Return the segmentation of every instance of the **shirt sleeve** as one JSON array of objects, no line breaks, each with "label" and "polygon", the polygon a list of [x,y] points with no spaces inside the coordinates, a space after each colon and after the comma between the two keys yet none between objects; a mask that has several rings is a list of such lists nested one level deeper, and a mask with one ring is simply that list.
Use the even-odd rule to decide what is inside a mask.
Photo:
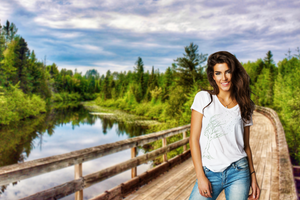
[{"label": "shirt sleeve", "polygon": [[250,119],[247,123],[247,120],[244,124],[244,127],[253,125],[252,115],[251,115]]},{"label": "shirt sleeve", "polygon": [[191,107],[192,111],[193,109],[202,114],[203,114],[203,108],[207,105],[205,104],[206,100],[206,98],[207,94],[206,96],[205,91],[201,91],[196,94],[192,105]]}]

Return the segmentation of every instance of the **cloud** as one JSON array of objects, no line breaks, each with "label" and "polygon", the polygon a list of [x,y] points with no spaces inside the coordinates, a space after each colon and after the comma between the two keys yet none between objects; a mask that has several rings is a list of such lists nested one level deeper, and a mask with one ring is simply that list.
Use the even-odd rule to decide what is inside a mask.
[{"label": "cloud", "polygon": [[19,33],[25,38],[31,50],[35,50],[38,58],[42,59],[47,56],[48,63],[54,62],[61,68],[79,69],[84,71],[93,67],[102,71],[132,70],[137,57],[142,57],[146,68],[149,69],[154,66],[163,70],[172,64],[173,60],[182,55],[185,46],[192,42],[199,44],[199,52],[210,54],[217,50],[229,50],[239,56],[243,62],[263,57],[268,50],[273,51],[275,61],[282,59],[288,48],[295,49],[298,45],[294,42],[299,40],[300,15],[298,13],[299,1],[291,1],[285,2],[278,0],[270,2],[260,1],[246,1],[240,2],[235,0],[225,1],[182,1],[178,0],[158,1],[149,0],[145,1],[125,0],[127,1],[107,0],[102,1],[88,0],[83,1],[77,0],[73,1],[41,0],[26,1],[15,0],[7,3],[0,8],[5,17],[2,21],[8,19],[16,24],[19,29]]},{"label": "cloud", "polygon": [[114,53],[103,50],[103,48],[99,46],[84,44],[73,44],[71,45],[79,50],[87,50],[92,53],[95,53],[103,55],[115,55]]}]

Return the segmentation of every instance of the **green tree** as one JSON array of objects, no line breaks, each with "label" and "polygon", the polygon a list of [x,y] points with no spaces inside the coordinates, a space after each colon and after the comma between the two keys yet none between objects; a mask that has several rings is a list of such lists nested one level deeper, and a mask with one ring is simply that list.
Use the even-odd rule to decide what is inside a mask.
[{"label": "green tree", "polygon": [[17,80],[16,74],[17,76],[17,71],[16,64],[18,64],[19,60],[18,52],[17,50],[18,46],[18,42],[14,40],[8,44],[7,48],[3,53],[3,58],[1,62],[0,69],[0,74],[1,78],[0,80],[2,85],[8,86],[9,83],[16,83],[18,79]]},{"label": "green tree", "polygon": [[199,54],[198,51],[198,45],[191,43],[189,44],[191,45],[184,47],[185,52],[182,57],[180,57],[175,60],[176,64],[176,71],[177,81],[179,85],[181,85],[188,90],[189,90],[194,86],[196,85],[197,81],[199,81],[203,78],[204,70],[203,66],[201,66],[207,59],[207,54]]},{"label": "green tree", "polygon": [[18,30],[15,25],[14,23],[10,23],[7,19],[6,25],[3,26],[4,35],[5,35],[7,42],[11,42],[14,38]]},{"label": "green tree", "polygon": [[135,95],[137,102],[140,102],[143,98],[146,91],[146,85],[144,81],[144,65],[142,60],[139,56],[136,62],[135,61],[136,67],[134,67],[136,85],[135,88],[137,88],[133,91],[135,91]]},{"label": "green tree", "polygon": [[28,59],[30,55],[30,51],[28,47],[27,42],[21,37],[16,37],[16,39],[18,42],[18,49],[19,60],[16,66],[16,67],[18,70],[18,81],[20,81],[20,87],[23,91],[23,92],[27,94],[31,93],[32,89],[32,78],[30,72],[28,68]]},{"label": "green tree", "polygon": [[88,78],[92,76],[95,78],[99,78],[99,74],[96,69],[92,69],[87,71],[86,70],[85,77]]},{"label": "green tree", "polygon": [[264,59],[259,59],[255,62],[250,62],[243,64],[251,79],[250,80],[250,85],[253,93],[252,98],[255,104],[262,106],[264,106],[273,107],[274,85],[276,77],[278,72],[278,68],[275,65],[273,59],[273,55],[271,51],[268,51]]},{"label": "green tree", "polygon": [[5,38],[3,28],[2,30],[2,26],[0,23],[0,64],[1,66],[1,62],[3,59],[3,53],[6,48]]},{"label": "green tree", "polygon": [[164,82],[163,89],[162,100],[164,101],[169,99],[169,95],[168,95],[170,91],[171,87],[173,83],[174,77],[173,78],[174,74],[174,71],[169,67],[168,67],[165,72],[164,75]]},{"label": "green tree", "polygon": [[103,88],[102,93],[103,91],[104,96],[104,100],[109,99],[111,99],[112,96],[111,95],[110,81],[109,81],[111,76],[111,72],[109,69],[106,73],[106,75],[104,79]]}]

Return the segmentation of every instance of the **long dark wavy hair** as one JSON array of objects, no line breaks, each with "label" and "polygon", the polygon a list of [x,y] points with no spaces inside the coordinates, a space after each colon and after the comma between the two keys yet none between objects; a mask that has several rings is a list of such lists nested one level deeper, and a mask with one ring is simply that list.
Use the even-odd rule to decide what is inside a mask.
[{"label": "long dark wavy hair", "polygon": [[250,78],[243,66],[241,64],[234,55],[226,51],[221,51],[213,53],[209,57],[207,63],[207,71],[206,69],[208,79],[210,84],[213,88],[213,90],[205,90],[210,93],[211,97],[211,101],[208,105],[203,108],[203,110],[211,104],[213,100],[212,95],[219,95],[219,90],[218,86],[213,78],[214,72],[214,65],[219,64],[226,63],[228,66],[232,74],[231,83],[232,81],[231,90],[231,97],[235,98],[240,108],[242,118],[244,122],[250,120],[252,114],[255,107],[254,102],[250,98],[251,91],[250,86]]}]

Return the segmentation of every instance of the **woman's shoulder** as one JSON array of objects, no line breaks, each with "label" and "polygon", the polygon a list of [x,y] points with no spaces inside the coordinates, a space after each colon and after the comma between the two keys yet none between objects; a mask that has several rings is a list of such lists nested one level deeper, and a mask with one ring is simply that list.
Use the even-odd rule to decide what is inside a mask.
[{"label": "woman's shoulder", "polygon": [[210,102],[211,99],[210,94],[208,91],[201,90],[203,91],[198,92],[195,97],[195,99],[196,99],[203,102]]},{"label": "woman's shoulder", "polygon": [[202,90],[203,91],[200,91],[195,95],[203,98],[206,98],[210,96],[210,93],[208,91]]}]

